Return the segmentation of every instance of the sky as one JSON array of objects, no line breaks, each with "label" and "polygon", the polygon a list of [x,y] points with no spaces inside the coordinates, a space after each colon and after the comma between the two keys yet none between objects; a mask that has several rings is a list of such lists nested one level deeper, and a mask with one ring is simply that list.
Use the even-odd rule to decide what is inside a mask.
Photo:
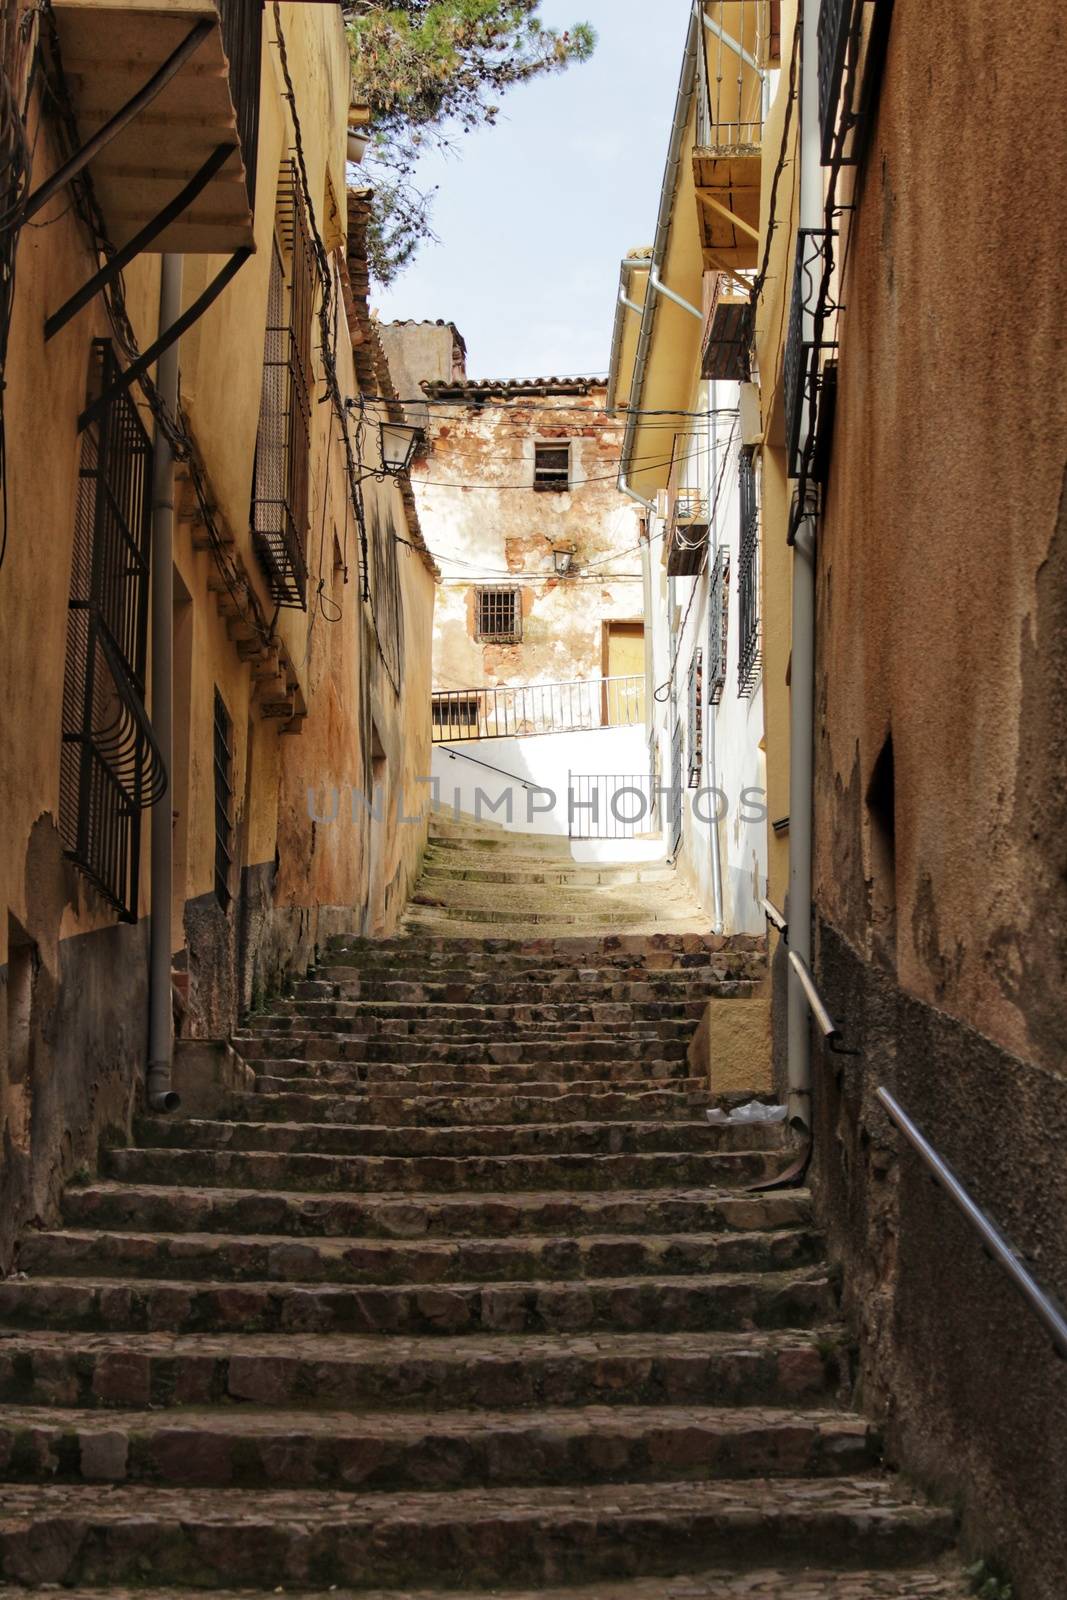
[{"label": "sky", "polygon": [[606,373],[621,257],[630,249],[652,243],[691,0],[541,0],[544,23],[562,28],[587,20],[598,30],[599,44],[592,60],[509,92],[496,125],[461,138],[459,156],[428,157],[418,171],[419,187],[440,186],[434,205],[434,228],[442,243],[430,243],[389,290],[375,289],[371,303],[384,321],[408,318],[454,321],[468,344],[468,374],[475,379]]}]

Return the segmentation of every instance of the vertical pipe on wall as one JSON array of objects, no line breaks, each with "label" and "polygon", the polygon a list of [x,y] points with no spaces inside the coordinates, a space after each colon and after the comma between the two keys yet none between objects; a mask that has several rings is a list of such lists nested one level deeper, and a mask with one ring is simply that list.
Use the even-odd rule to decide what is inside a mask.
[{"label": "vertical pipe on wall", "polygon": [[[150,1110],[173,1111],[181,1102],[172,1087],[173,1025],[171,962],[173,839],[173,575],[174,455],[169,439],[156,421],[153,458],[151,575],[152,725],[168,779],[165,793],[151,812],[151,900],[147,1098]],[[182,257],[168,253],[162,257],[159,322],[161,332],[171,326],[181,313]],[[177,410],[179,344],[176,340],[159,358],[156,381],[163,402],[172,416]]]},{"label": "vertical pipe on wall", "polygon": [[[790,698],[790,869],[788,919],[791,950],[812,966],[812,890],[815,576],[815,517],[806,506],[793,548]],[[823,221],[823,193],[818,115],[818,7],[814,0],[803,0],[800,115],[800,227],[818,229]],[[806,1129],[811,1128],[811,1026],[807,1002],[797,972],[790,966],[788,982],[788,1092],[790,1122]],[[810,402],[807,407],[806,426],[812,423]],[[804,329],[806,342],[811,336],[810,325]]]},{"label": "vertical pipe on wall", "polygon": [[[705,611],[708,630],[715,622],[706,609],[711,603],[710,575],[714,568],[720,542],[718,508],[715,504],[715,492],[718,481],[718,464],[717,421],[718,383],[713,380],[710,385],[707,424],[709,503],[710,522],[708,559],[705,570],[705,579],[708,583],[708,593]],[[712,862],[714,933],[721,934],[724,930],[724,906],[720,830],[718,816],[718,792],[713,794],[714,805],[709,814],[709,826]],[[718,790],[717,733],[717,708],[709,699],[707,706],[709,787],[714,791]],[[707,659],[710,667],[710,653]]]}]

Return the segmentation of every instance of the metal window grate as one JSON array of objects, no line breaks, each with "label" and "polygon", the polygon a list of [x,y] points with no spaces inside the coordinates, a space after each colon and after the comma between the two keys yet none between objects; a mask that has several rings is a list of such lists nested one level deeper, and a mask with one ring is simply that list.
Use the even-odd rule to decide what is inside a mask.
[{"label": "metal window grate", "polygon": [[836,339],[815,339],[814,314],[825,272],[828,252],[832,263],[834,232],[824,229],[800,229],[797,238],[787,341],[783,367],[783,390],[786,419],[787,462],[790,477],[799,477],[820,383],[819,352],[837,349]]},{"label": "metal window grate", "polygon": [[753,450],[745,448],[740,455],[740,513],[741,517],[739,579],[739,645],[738,684],[739,696],[746,697],[752,693],[758,681],[762,663],[762,641],[760,611],[759,522]]},{"label": "metal window grate", "polygon": [[703,651],[697,647],[690,664],[688,679],[688,733],[687,740],[688,762],[687,775],[690,788],[699,788],[703,762]]},{"label": "metal window grate", "polygon": [[570,445],[542,444],[538,442],[535,446],[534,489],[543,492],[567,492],[570,488]]},{"label": "metal window grate", "polygon": [[263,0],[219,0],[220,21],[223,46],[229,63],[229,85],[235,111],[244,164],[249,203],[254,212],[256,185],[263,27]]},{"label": "metal window grate", "polygon": [[[149,577],[151,442],[131,397],[124,392],[84,431],[79,476],[64,676],[60,786],[60,827],[67,855],[127,922],[137,919],[141,811],[163,797],[168,782],[144,707]],[[94,400],[116,381],[120,369],[109,341],[96,340],[91,350],[89,400]]]},{"label": "metal window grate", "polygon": [[726,680],[728,640],[730,561],[729,550],[721,546],[716,554],[710,579],[708,609],[709,622],[708,643],[708,703],[713,706],[720,703]]},{"label": "metal window grate", "polygon": [[232,874],[234,839],[233,803],[234,789],[234,763],[232,719],[216,686],[214,697],[213,752],[215,817],[215,895],[221,908],[227,911],[232,901]]},{"label": "metal window grate", "polygon": [[516,588],[502,588],[495,587],[476,590],[476,610],[477,638],[484,642],[499,643],[519,643],[522,637],[522,612],[520,591]]},{"label": "metal window grate", "polygon": [[312,392],[311,339],[316,279],[313,251],[295,164],[288,160],[282,163],[279,179],[276,228],[270,275],[259,425],[255,455],[252,522],[256,551],[270,582],[273,597],[280,606],[306,608],[310,430]]}]

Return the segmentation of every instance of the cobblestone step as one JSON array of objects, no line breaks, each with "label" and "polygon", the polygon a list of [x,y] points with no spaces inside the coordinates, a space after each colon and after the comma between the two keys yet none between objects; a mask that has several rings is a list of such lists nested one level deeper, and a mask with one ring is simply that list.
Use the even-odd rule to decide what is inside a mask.
[{"label": "cobblestone step", "polygon": [[[682,1154],[782,1150],[785,1144],[783,1124],[715,1125],[705,1121],[594,1121],[528,1125],[417,1127],[397,1127],[351,1124],[346,1121],[320,1122],[265,1120],[234,1121],[140,1117],[135,1120],[134,1135],[141,1147],[190,1150],[270,1151],[464,1160],[476,1157],[607,1155],[678,1152]],[[252,1096],[256,1109],[267,1097]]]},{"label": "cobblestone step", "polygon": [[324,1004],[299,1000],[288,1009],[255,1014],[246,1029],[238,1030],[236,1037],[256,1032],[314,1031],[343,1032],[345,1023],[365,1026],[370,1022],[417,1022],[423,1030],[473,1021],[480,1028],[495,1021],[509,1026],[519,1022],[547,1032],[554,1027],[577,1027],[580,1031],[612,1029],[642,1022],[648,1031],[663,1020],[674,1024],[686,1020],[699,1020],[706,1002],[705,996],[684,994],[671,998],[638,1002],[602,1001],[588,996],[566,1004],[554,1000],[536,1004],[521,998],[493,1004],[480,999],[470,1003],[357,999]]},{"label": "cobblestone step", "polygon": [[440,1408],[539,1409],[546,1406],[832,1406],[849,1370],[841,1330],[827,1324],[809,1332],[794,1330],[638,1334],[621,1333],[454,1337],[220,1334],[31,1332],[9,1335],[0,1347],[0,1398],[5,1404],[78,1406],[93,1409],[241,1404],[371,1411]]},{"label": "cobblestone step", "polygon": [[[554,1124],[581,1121],[613,1122],[630,1119],[695,1120],[711,1102],[706,1084],[695,1090],[651,1089],[629,1093],[606,1090],[573,1094],[547,1093],[530,1095],[525,1084],[510,1096],[465,1093],[462,1084],[449,1092],[380,1095],[367,1090],[351,1095],[335,1084],[308,1084],[297,1089],[292,1079],[262,1076],[256,1079],[256,1094],[236,1097],[229,1109],[239,1119],[348,1122],[394,1126],[442,1127],[457,1124]],[[545,1085],[541,1089],[558,1091],[561,1086]]]},{"label": "cobblestone step", "polygon": [[759,935],[719,935],[709,932],[660,932],[581,935],[527,939],[497,935],[480,936],[463,932],[447,935],[403,936],[389,940],[369,940],[353,933],[330,936],[326,945],[327,958],[346,953],[361,970],[384,970],[406,962],[426,969],[442,965],[472,971],[492,967],[501,973],[548,967],[566,971],[593,967],[604,969],[620,966],[637,969],[685,964],[683,957],[700,962],[727,951],[765,958],[766,938]]},{"label": "cobblestone step", "polygon": [[245,1585],[306,1589],[310,1573],[320,1585],[476,1587],[549,1583],[563,1570],[572,1582],[676,1573],[680,1564],[698,1570],[717,1562],[755,1566],[773,1549],[779,1562],[818,1561],[823,1567],[907,1567],[942,1556],[954,1536],[952,1515],[916,1502],[901,1485],[888,1479],[858,1478],[544,1488],[366,1495],[317,1492],[172,1489],[140,1486],[93,1488],[40,1485],[8,1488],[0,1514],[0,1573],[18,1584],[137,1583],[149,1572],[155,1582],[193,1589],[231,1584],[236,1573]]},{"label": "cobblestone step", "polygon": [[297,1239],[285,1236],[202,1233],[167,1234],[70,1230],[30,1234],[21,1243],[18,1266],[31,1276],[89,1275],[131,1279],[147,1278],[347,1284],[391,1284],[596,1279],[607,1277],[777,1271],[816,1262],[823,1242],[813,1230],[796,1228],[774,1232],[740,1231],[726,1234],[534,1236],[476,1240],[391,1241],[343,1238]]},{"label": "cobblestone step", "polygon": [[64,1219],[72,1227],[188,1233],[207,1232],[284,1235],[299,1238],[364,1237],[415,1239],[467,1236],[501,1239],[513,1236],[709,1232],[811,1228],[811,1196],[799,1189],[754,1196],[700,1189],[589,1192],[380,1195],[295,1193],[216,1188],[174,1188],[116,1183],[67,1188],[63,1202]]},{"label": "cobblestone step", "polygon": [[621,927],[630,935],[649,938],[666,928],[678,935],[702,936],[710,926],[708,917],[659,917],[652,915],[626,922],[613,912],[570,917],[528,916],[509,918],[480,911],[449,912],[416,906],[403,919],[401,926],[411,937],[448,937],[453,930],[460,935],[489,940],[503,932],[524,942],[540,939],[562,942],[568,938]]},{"label": "cobblestone step", "polygon": [[219,1185],[225,1187],[372,1192],[472,1192],[547,1189],[605,1191],[620,1188],[660,1188],[674,1186],[743,1187],[774,1178],[783,1165],[781,1152],[753,1150],[693,1154],[689,1152],[615,1155],[577,1155],[565,1154],[458,1158],[348,1156],[297,1151],[198,1150],[130,1147],[105,1152],[106,1173],[120,1181],[188,1186]]},{"label": "cobblestone step", "polygon": [[[680,1577],[597,1582],[593,1587],[491,1591],[496,1600],[968,1600],[973,1592],[960,1573],[958,1561],[946,1568],[918,1571],[846,1572],[812,1568],[770,1569],[762,1565],[758,1571],[719,1570]],[[335,1587],[329,1591],[289,1590],[290,1600],[412,1600],[485,1600],[485,1591],[405,1590],[403,1594],[378,1590],[342,1590]],[[149,1589],[90,1589],[81,1585],[64,1590],[66,1600],[189,1600],[188,1591]],[[0,1585],[0,1598],[22,1600],[32,1591]],[[229,1600],[233,1591],[199,1590],[199,1600]],[[241,1590],[242,1600],[269,1600],[276,1592]]]},{"label": "cobblestone step", "polygon": [[638,885],[670,888],[677,882],[674,870],[664,865],[604,867],[542,860],[534,857],[518,865],[499,858],[499,864],[488,865],[480,851],[442,850],[431,844],[425,855],[421,881],[426,884],[457,882],[535,886],[549,886],[591,888],[631,888]]},{"label": "cobblestone step", "polygon": [[609,1086],[626,1083],[636,1086],[685,1085],[689,1064],[681,1058],[667,1060],[649,1056],[627,1061],[587,1062],[441,1062],[347,1062],[343,1060],[309,1060],[290,1056],[254,1057],[242,1050],[242,1058],[262,1075],[271,1075],[335,1086],[339,1092],[371,1086],[375,1093],[419,1093],[424,1085],[434,1089],[441,1084],[481,1086],[510,1094],[537,1084]]},{"label": "cobblestone step", "polygon": [[563,1036],[554,1039],[528,1036],[525,1030],[508,1030],[495,1041],[479,1033],[457,1034],[446,1040],[425,1039],[416,1033],[400,1038],[383,1034],[364,1038],[349,1035],[303,1034],[258,1035],[253,1038],[237,1037],[234,1046],[248,1063],[278,1059],[330,1060],[407,1065],[426,1063],[455,1065],[482,1064],[520,1064],[526,1067],[554,1063],[570,1066],[585,1063],[651,1059],[684,1061],[694,1029],[664,1029],[669,1036],[618,1034],[597,1037]]},{"label": "cobblestone step", "polygon": [[881,1450],[874,1428],[863,1418],[838,1412],[697,1407],[602,1407],[514,1411],[389,1413],[357,1418],[348,1412],[186,1408],[170,1416],[143,1410],[110,1412],[8,1407],[0,1416],[0,1474],[5,1482],[99,1482],[223,1488],[346,1489],[354,1491],[443,1490],[573,1484],[734,1480],[749,1478],[856,1475],[878,1465]]},{"label": "cobblestone step", "polygon": [[305,1005],[344,1003],[359,999],[387,1002],[405,1001],[438,1004],[496,1004],[587,1003],[593,994],[601,1002],[637,1003],[712,994],[720,983],[758,979],[763,974],[752,970],[751,957],[720,957],[713,964],[644,972],[628,978],[625,968],[609,969],[603,973],[590,973],[578,982],[569,970],[530,969],[499,980],[489,973],[473,978],[457,969],[439,969],[440,975],[430,978],[418,968],[384,970],[379,974],[346,968],[344,978],[313,978],[294,981],[292,996],[278,1000],[277,1008],[303,1009]]},{"label": "cobblestone step", "polygon": [[544,1282],[340,1286],[275,1282],[207,1283],[192,1281],[31,1278],[0,1283],[0,1317],[10,1328],[199,1332],[238,1328],[246,1332],[385,1333],[424,1334],[634,1331],[712,1332],[747,1328],[814,1327],[834,1318],[837,1298],[828,1279],[813,1269],[783,1273],[768,1272]]}]

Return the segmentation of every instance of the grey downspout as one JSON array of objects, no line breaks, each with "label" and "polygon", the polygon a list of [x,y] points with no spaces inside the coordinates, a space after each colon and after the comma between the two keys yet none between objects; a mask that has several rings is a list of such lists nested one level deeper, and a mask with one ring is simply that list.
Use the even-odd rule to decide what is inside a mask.
[{"label": "grey downspout", "polygon": [[[724,932],[724,902],[722,872],[721,845],[716,806],[709,813],[709,830],[711,842],[714,920],[713,931],[716,935]],[[713,494],[718,480],[718,449],[716,429],[718,383],[712,380],[710,388],[710,407],[708,421],[709,465],[709,479]],[[713,791],[717,790],[717,707],[708,703],[708,748],[709,784]],[[711,536],[714,546],[709,552],[711,559],[709,570],[713,570],[719,547],[718,512],[713,510]],[[708,617],[708,627],[715,619]],[[711,598],[709,587],[708,604]]]},{"label": "grey downspout", "polygon": [[[173,875],[173,576],[174,456],[168,437],[157,421],[154,436],[152,491],[151,603],[152,692],[151,703],[153,729],[167,777],[167,788],[151,813],[151,898],[147,1102],[151,1111],[176,1111],[181,1099],[172,1087],[173,1031],[171,926],[172,922]],[[159,320],[160,332],[170,327],[181,313],[182,257],[166,253],[162,259]],[[172,415],[177,411],[179,344],[177,340],[159,356],[156,382],[164,404]]]},{"label": "grey downspout", "polygon": [[[790,685],[790,878],[788,914],[791,950],[811,969],[812,965],[813,750],[814,744],[815,514],[805,507],[793,548],[792,579],[792,642]],[[823,194],[818,117],[818,7],[808,0],[803,15],[800,121],[800,152],[801,174],[800,227],[818,229],[823,223]],[[808,1003],[799,978],[791,963],[788,980],[788,1097],[790,1121],[805,1130],[811,1129],[811,1036]]]}]

